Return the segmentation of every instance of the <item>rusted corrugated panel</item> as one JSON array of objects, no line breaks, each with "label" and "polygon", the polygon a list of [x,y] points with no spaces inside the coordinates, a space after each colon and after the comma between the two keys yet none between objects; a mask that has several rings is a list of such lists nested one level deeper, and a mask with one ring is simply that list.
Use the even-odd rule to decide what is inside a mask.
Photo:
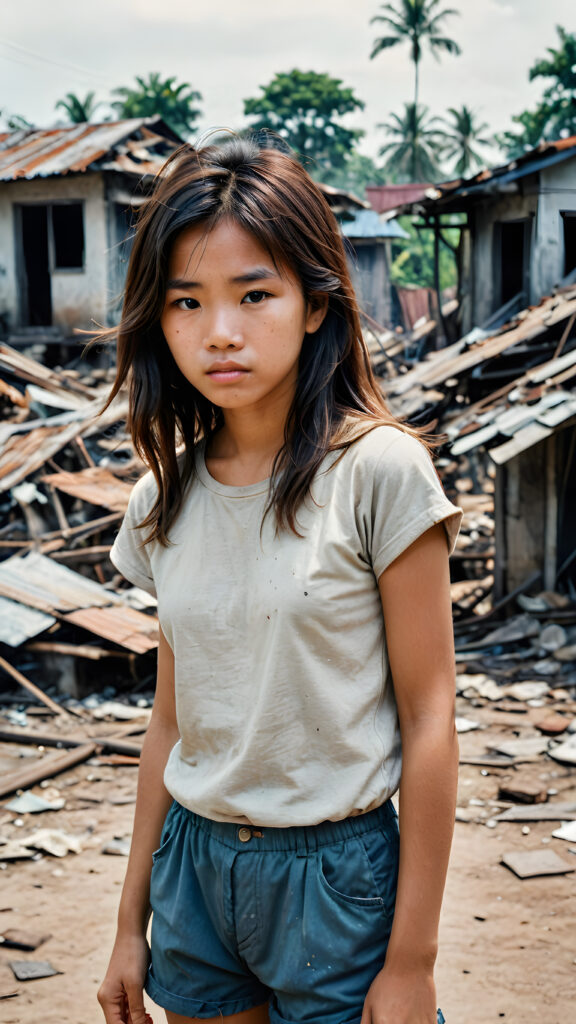
[{"label": "rusted corrugated panel", "polygon": [[36,552],[31,552],[24,557],[14,557],[0,564],[0,595],[21,606],[44,613],[46,620],[52,615],[86,629],[95,634],[119,644],[136,653],[143,653],[154,648],[158,642],[158,623],[156,618],[128,607],[120,595]]},{"label": "rusted corrugated panel", "polygon": [[146,653],[159,645],[159,628],[157,619],[128,607],[115,605],[111,607],[87,608],[63,615],[64,619],[95,634],[127,648],[135,653]]},{"label": "rusted corrugated panel", "polygon": [[546,438],[552,435],[553,430],[535,422],[530,424],[515,434],[512,439],[497,447],[490,450],[489,453],[491,460],[498,465],[501,465],[516,457],[517,455],[539,443]]},{"label": "rusted corrugated panel", "polygon": [[33,609],[4,597],[0,596],[0,641],[12,647],[18,647],[26,640],[38,635],[57,621],[54,617],[46,613]]},{"label": "rusted corrugated panel", "polygon": [[120,480],[108,470],[102,467],[92,467],[76,472],[68,472],[64,471],[43,476],[42,481],[68,494],[90,503],[108,508],[114,511],[125,512],[133,485]]},{"label": "rusted corrugated panel", "polygon": [[[27,179],[85,171],[93,164],[109,154],[112,162],[109,166],[114,166],[115,149],[131,135],[144,129],[146,125],[160,125],[159,119],[134,118],[110,123],[73,125],[50,129],[33,129],[29,131],[13,133],[0,142],[0,180]],[[160,135],[141,139],[141,148],[146,150],[146,166],[157,170],[164,158],[149,151],[161,138],[171,149],[178,145],[179,139],[166,129],[171,137]],[[133,157],[130,169],[143,174],[142,163]],[[15,144],[10,144],[12,138]]]},{"label": "rusted corrugated panel", "polygon": [[493,336],[470,345],[463,339],[448,347],[438,354],[434,354],[401,377],[392,379],[384,384],[385,392],[392,394],[404,394],[416,386],[433,387],[441,384],[451,377],[457,377],[489,359],[493,358],[519,342],[533,339],[544,333],[552,326],[566,319],[576,311],[576,292],[572,288],[566,296],[547,298],[537,307],[528,311],[518,323],[510,329],[504,329]]},{"label": "rusted corrugated panel", "polygon": [[49,612],[59,611],[66,612],[82,608],[97,606],[103,607],[112,604],[120,604],[122,600],[99,584],[35,551],[31,551],[25,557],[13,557],[0,563],[0,594],[34,607],[39,607]]}]

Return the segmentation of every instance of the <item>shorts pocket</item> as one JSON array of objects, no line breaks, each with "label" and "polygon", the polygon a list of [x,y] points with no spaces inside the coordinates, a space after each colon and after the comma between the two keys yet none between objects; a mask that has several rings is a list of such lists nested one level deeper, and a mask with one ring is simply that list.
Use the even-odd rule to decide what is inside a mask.
[{"label": "shorts pocket", "polygon": [[369,858],[361,839],[356,837],[345,842],[319,850],[317,863],[318,877],[321,885],[331,898],[341,904],[380,909],[384,909],[384,900],[377,887]]},{"label": "shorts pocket", "polygon": [[161,834],[159,847],[152,853],[152,861],[154,865],[167,851],[173,836],[176,830],[176,823],[175,819],[178,805],[174,803],[171,807],[164,822]]}]

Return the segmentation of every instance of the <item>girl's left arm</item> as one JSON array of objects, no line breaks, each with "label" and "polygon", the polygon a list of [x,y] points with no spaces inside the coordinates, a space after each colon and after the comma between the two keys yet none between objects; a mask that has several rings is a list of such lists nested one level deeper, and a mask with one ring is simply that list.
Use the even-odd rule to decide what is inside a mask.
[{"label": "girl's left arm", "polygon": [[385,963],[368,992],[361,1024],[436,1024],[436,998],[433,973],[437,951],[439,918],[454,824],[458,762],[458,747],[454,716],[455,672],[447,545],[443,525],[431,527],[387,568],[379,580],[391,670],[399,716],[403,758],[399,800],[400,834],[400,864],[395,915]]}]

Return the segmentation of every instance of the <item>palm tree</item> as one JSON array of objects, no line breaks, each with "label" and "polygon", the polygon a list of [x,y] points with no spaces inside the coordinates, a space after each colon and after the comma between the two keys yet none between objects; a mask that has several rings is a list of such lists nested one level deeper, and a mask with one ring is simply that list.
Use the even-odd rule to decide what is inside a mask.
[{"label": "palm tree", "polygon": [[79,98],[75,93],[71,92],[67,93],[64,99],[59,100],[56,104],[56,109],[61,108],[66,114],[70,123],[80,123],[92,121],[96,111],[102,104],[95,102],[95,93],[91,91],[86,94],[84,99]]},{"label": "palm tree", "polygon": [[156,115],[162,117],[176,133],[190,133],[194,131],[201,110],[192,104],[202,99],[201,93],[192,89],[189,83],[181,83],[177,86],[175,76],[164,79],[156,72],[151,72],[147,78],[136,76],[137,88],[121,87],[114,89],[113,93],[121,98],[111,104],[121,118],[149,117]]},{"label": "palm tree", "polygon": [[459,109],[449,108],[448,112],[452,119],[443,119],[443,123],[447,126],[445,130],[445,142],[443,156],[456,161],[454,165],[454,173],[459,177],[463,178],[469,175],[473,168],[481,166],[483,161],[481,156],[474,147],[493,145],[493,140],[489,137],[482,137],[482,133],[488,131],[488,124],[478,122],[475,112],[464,105]]},{"label": "palm tree", "polygon": [[452,39],[442,35],[442,24],[446,18],[460,13],[454,9],[437,10],[441,0],[396,0],[396,3],[386,3],[381,5],[381,9],[387,13],[374,16],[370,23],[381,22],[388,28],[389,34],[376,39],[370,56],[370,60],[383,51],[406,41],[411,43],[411,58],[414,64],[415,74],[414,107],[418,108],[419,92],[419,66],[422,54],[422,42],[426,40],[435,58],[439,60],[442,52],[459,55],[461,50],[458,44]]},{"label": "palm tree", "polygon": [[404,115],[391,114],[389,121],[377,126],[385,130],[390,140],[381,147],[379,154],[387,157],[383,169],[394,177],[395,181],[430,182],[442,177],[439,163],[445,138],[440,119],[435,117],[429,117],[428,108],[422,105],[418,107],[411,103],[405,105]]}]

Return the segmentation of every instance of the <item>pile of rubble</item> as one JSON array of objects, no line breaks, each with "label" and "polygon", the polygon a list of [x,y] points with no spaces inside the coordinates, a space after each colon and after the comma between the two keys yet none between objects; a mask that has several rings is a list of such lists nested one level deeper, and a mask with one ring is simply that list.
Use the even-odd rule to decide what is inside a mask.
[{"label": "pile of rubble", "polygon": [[[125,428],[127,405],[125,397],[118,399],[100,416],[110,387],[107,370],[51,369],[3,344],[0,348],[0,401],[3,409],[0,430],[0,579],[0,668],[37,700],[40,691],[27,677],[28,670],[41,684],[43,692],[51,681],[53,690],[77,698],[95,677],[102,683],[102,667],[105,663],[108,681],[151,673],[151,666],[139,667],[139,657],[156,649],[158,632],[152,597],[134,588],[126,589],[107,558],[114,535],[126,507],[132,484],[145,469],[133,450]],[[20,690],[15,697],[18,702],[24,697]]]}]

